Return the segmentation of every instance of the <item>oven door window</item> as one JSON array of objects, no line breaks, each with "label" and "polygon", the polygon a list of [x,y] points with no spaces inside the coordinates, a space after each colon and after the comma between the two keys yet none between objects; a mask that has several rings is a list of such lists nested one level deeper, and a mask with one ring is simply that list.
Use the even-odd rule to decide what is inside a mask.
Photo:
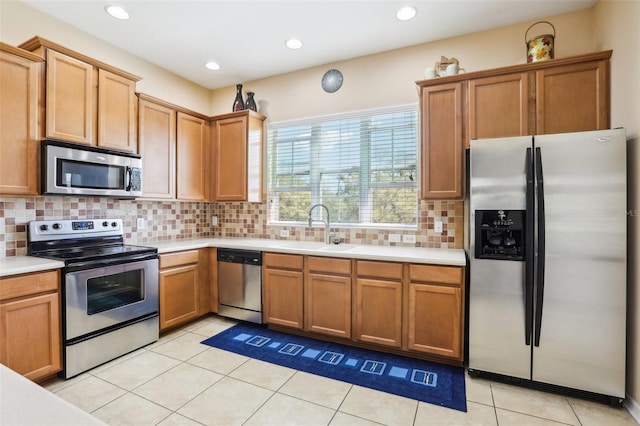
[{"label": "oven door window", "polygon": [[119,307],[136,303],[145,299],[144,288],[144,269],[137,269],[109,275],[87,279],[87,314],[92,315]]},{"label": "oven door window", "polygon": [[107,189],[116,190],[125,188],[125,177],[126,167],[95,163],[85,162],[58,158],[56,170],[56,186],[61,187],[103,189]]}]

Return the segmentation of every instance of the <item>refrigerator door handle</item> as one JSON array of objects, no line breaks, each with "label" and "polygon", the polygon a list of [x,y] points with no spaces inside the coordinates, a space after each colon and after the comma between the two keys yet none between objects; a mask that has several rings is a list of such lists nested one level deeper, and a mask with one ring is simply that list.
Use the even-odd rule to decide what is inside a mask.
[{"label": "refrigerator door handle", "polygon": [[536,289],[535,326],[534,334],[535,346],[538,347],[540,343],[541,326],[544,295],[545,256],[545,222],[544,189],[544,184],[541,153],[541,148],[536,146],[536,157],[535,161],[537,190],[538,212],[538,229],[537,236],[538,246],[537,269]]},{"label": "refrigerator door handle", "polygon": [[534,176],[532,152],[532,148],[527,148],[526,157],[526,194],[525,231],[526,235],[525,240],[525,327],[525,342],[528,347],[531,343],[531,339],[533,315],[533,299],[534,277],[534,241],[533,237],[534,233]]}]

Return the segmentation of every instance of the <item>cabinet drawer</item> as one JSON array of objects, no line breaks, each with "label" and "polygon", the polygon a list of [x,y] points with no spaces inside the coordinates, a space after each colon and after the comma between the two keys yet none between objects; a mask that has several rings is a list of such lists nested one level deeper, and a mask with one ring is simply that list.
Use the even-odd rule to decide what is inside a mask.
[{"label": "cabinet drawer", "polygon": [[403,266],[402,263],[381,262],[365,261],[357,261],[357,272],[358,276],[363,276],[393,279],[402,280],[402,270]]},{"label": "cabinet drawer", "polygon": [[159,256],[159,267],[160,269],[182,265],[196,263],[198,263],[199,254],[198,250],[190,250],[192,251],[187,251],[168,254],[164,254]]},{"label": "cabinet drawer", "polygon": [[320,257],[315,257],[309,256],[308,261],[309,271],[325,272],[329,273],[338,274],[351,274],[351,259],[343,259]]},{"label": "cabinet drawer", "polygon": [[434,282],[450,284],[461,284],[463,281],[463,274],[464,268],[460,267],[437,266],[431,265],[420,265],[412,264],[410,267],[410,280],[413,281]]},{"label": "cabinet drawer", "polygon": [[59,276],[59,271],[55,270],[42,273],[28,274],[21,275],[0,279],[0,300],[4,300],[14,298],[41,293],[58,290]]},{"label": "cabinet drawer", "polygon": [[303,257],[299,255],[278,254],[272,253],[264,253],[264,265],[268,267],[274,267],[288,269],[303,270]]}]

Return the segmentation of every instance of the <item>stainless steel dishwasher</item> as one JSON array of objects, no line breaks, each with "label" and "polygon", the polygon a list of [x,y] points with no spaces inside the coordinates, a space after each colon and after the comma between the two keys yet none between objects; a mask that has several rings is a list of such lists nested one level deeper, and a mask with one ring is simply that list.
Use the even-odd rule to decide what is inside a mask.
[{"label": "stainless steel dishwasher", "polygon": [[261,276],[262,252],[241,250],[223,249],[217,249],[219,315],[256,323],[262,323],[262,283]]}]

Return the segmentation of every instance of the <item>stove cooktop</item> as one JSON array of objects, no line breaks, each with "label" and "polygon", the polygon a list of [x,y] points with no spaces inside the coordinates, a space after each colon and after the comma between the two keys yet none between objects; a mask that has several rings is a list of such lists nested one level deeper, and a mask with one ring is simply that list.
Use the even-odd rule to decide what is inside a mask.
[{"label": "stove cooktop", "polygon": [[74,262],[96,261],[152,254],[157,254],[156,248],[124,244],[123,219],[89,219],[87,220],[59,220],[33,221],[29,223],[29,234],[28,253],[33,256],[42,257],[64,261],[68,264]]},{"label": "stove cooktop", "polygon": [[112,246],[76,247],[52,249],[33,252],[32,256],[44,257],[56,260],[68,261],[100,260],[98,259],[113,257],[122,257],[132,255],[153,253],[157,253],[157,249],[149,247],[130,245],[116,245]]}]

